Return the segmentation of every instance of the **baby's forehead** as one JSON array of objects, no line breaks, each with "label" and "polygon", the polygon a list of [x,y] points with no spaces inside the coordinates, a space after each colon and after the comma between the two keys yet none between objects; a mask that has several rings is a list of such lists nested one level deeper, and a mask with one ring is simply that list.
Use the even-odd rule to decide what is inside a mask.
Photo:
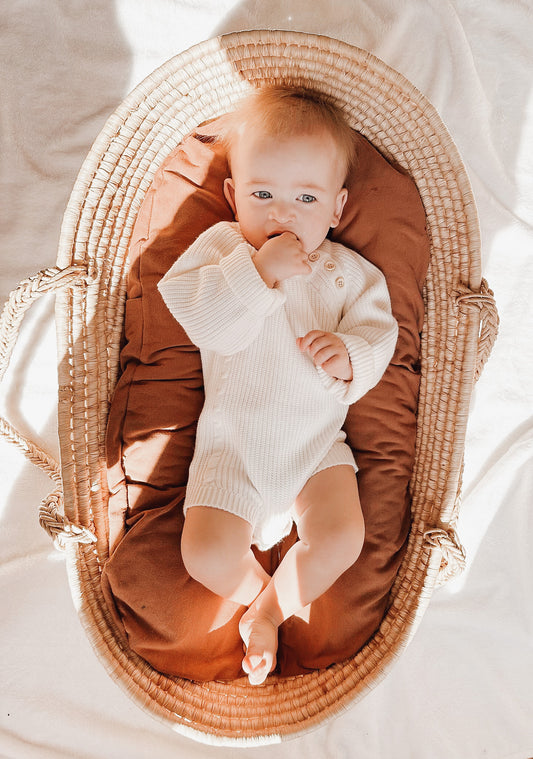
[{"label": "baby's forehead", "polygon": [[264,141],[272,148],[276,146],[293,142],[298,143],[308,139],[316,139],[333,146],[338,150],[342,149],[333,131],[324,126],[318,125],[309,125],[297,128],[291,128],[289,124],[279,125],[275,124],[265,125],[243,122],[234,131],[234,135],[231,141],[231,150],[237,150],[249,141]]},{"label": "baby's forehead", "polygon": [[230,164],[234,177],[243,181],[257,181],[271,179],[285,180],[294,184],[324,186],[324,176],[342,166],[343,160],[342,154],[332,136],[322,132],[312,132],[281,137],[254,130],[254,132],[243,132],[241,140],[235,140],[231,154]]},{"label": "baby's forehead", "polygon": [[272,156],[308,153],[310,157],[310,162],[313,163],[324,155],[331,157],[340,157],[342,152],[333,135],[324,130],[307,131],[293,134],[281,135],[264,130],[252,129],[245,129],[232,144],[230,153],[232,158],[242,156],[250,160],[267,160]]}]

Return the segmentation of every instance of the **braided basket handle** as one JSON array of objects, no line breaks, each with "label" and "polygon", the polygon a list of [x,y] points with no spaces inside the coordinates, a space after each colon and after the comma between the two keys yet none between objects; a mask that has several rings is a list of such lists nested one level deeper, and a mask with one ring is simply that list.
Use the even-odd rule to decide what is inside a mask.
[{"label": "braided basket handle", "polygon": [[486,280],[482,279],[479,292],[473,291],[461,283],[457,290],[456,301],[459,308],[479,308],[481,322],[476,363],[474,375],[474,382],[478,380],[494,345],[498,333],[499,319],[493,292],[489,287]]},{"label": "braided basket handle", "polygon": [[[498,333],[499,319],[493,293],[488,286],[486,280],[482,279],[479,291],[474,291],[464,284],[459,284],[454,294],[456,303],[459,310],[479,309],[480,315],[480,324],[476,360],[473,378],[475,383],[479,378],[491,352]],[[442,585],[450,579],[460,574],[464,570],[466,563],[465,551],[452,525],[439,525],[426,530],[424,537],[425,544],[432,549],[438,549],[441,554],[441,561],[436,580],[436,586]],[[458,494],[455,509],[457,513],[459,500]],[[452,522],[456,523],[456,515]]]},{"label": "braided basket handle", "polygon": [[[46,294],[81,285],[86,285],[88,281],[88,272],[86,266],[75,265],[62,269],[54,267],[43,270],[21,282],[10,294],[0,317],[0,384],[3,380],[17,340],[21,323],[26,312],[37,299]],[[62,504],[61,476],[59,463],[52,457],[22,434],[4,417],[0,415],[0,435],[16,447],[34,464],[47,474],[56,484],[55,490],[43,500],[40,510],[40,523],[58,546],[63,547],[68,539],[80,542],[94,542],[97,538],[88,530],[72,524],[60,511]]]},{"label": "braided basket handle", "polygon": [[442,527],[436,527],[425,531],[424,536],[425,544],[432,548],[438,548],[441,553],[441,562],[436,581],[436,587],[440,586],[463,572],[466,564],[466,556],[465,551],[459,540],[455,530],[450,528],[446,529]]}]

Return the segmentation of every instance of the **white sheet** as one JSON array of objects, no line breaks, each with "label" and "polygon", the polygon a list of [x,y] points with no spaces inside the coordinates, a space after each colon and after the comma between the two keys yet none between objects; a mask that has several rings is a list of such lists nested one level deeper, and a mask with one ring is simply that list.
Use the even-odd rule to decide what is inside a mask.
[{"label": "white sheet", "polygon": [[[460,533],[469,557],[466,573],[435,593],[414,640],[384,682],[342,716],[306,736],[278,746],[239,750],[239,756],[381,759],[526,759],[533,756],[533,528],[532,524],[533,472],[532,382],[533,199],[533,16],[528,0],[273,0],[269,2],[222,0],[96,0],[92,2],[11,0],[2,9],[1,263],[0,294],[2,300],[21,278],[54,264],[61,217],[79,166],[108,115],[138,81],[170,56],[209,36],[245,28],[282,28],[327,34],[370,50],[412,80],[436,106],[459,147],[471,178],[483,230],[483,272],[494,291],[502,321],[499,339],[474,395],[468,434]],[[37,523],[37,506],[52,484],[16,451],[1,443],[0,558],[0,755],[6,759],[190,757],[234,756],[236,749],[207,747],[177,735],[138,708],[107,675],[83,634],[71,601],[63,561]],[[55,417],[56,391],[53,304],[45,298],[30,310],[1,395],[11,420],[57,456]]]}]

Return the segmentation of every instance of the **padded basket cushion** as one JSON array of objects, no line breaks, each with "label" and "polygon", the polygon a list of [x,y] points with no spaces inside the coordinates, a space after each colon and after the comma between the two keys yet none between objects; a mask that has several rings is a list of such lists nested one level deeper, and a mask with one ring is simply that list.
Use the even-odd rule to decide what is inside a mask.
[{"label": "padded basket cushion", "polygon": [[[217,120],[191,133],[160,167],[138,215],[129,250],[130,265],[120,377],[110,409],[107,437],[110,555],[102,576],[102,589],[131,648],[160,671],[196,680],[233,679],[241,676],[242,645],[237,630],[243,608],[215,596],[188,576],[180,559],[180,534],[183,522],[182,505],[194,444],[196,423],[204,398],[199,352],[167,310],[156,288],[158,281],[177,258],[203,230],[220,220],[233,218],[221,190],[228,168],[221,146],[213,139],[221,125]],[[349,410],[345,428],[359,467],[358,478],[366,531],[364,548],[356,564],[302,614],[286,621],[279,632],[278,673],[293,675],[341,661],[354,654],[373,634],[382,620],[410,528],[409,485],[413,465],[419,374],[420,333],[424,314],[422,290],[429,259],[424,210],[414,182],[406,174],[389,164],[361,135],[354,133],[359,155],[358,167],[349,184],[349,199],[335,238],[363,254],[385,273],[400,331],[395,355],[380,383]],[[283,543],[257,557],[271,573],[297,536],[294,531]]]}]

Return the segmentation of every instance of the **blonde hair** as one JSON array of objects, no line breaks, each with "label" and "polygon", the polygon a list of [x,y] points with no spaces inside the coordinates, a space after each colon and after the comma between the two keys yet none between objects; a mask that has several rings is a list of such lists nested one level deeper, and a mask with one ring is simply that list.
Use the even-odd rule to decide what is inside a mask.
[{"label": "blonde hair", "polygon": [[344,180],[355,167],[357,158],[354,135],[341,109],[325,95],[309,89],[287,85],[268,85],[257,89],[240,103],[234,112],[229,116],[227,129],[221,139],[227,150],[230,163],[232,148],[238,143],[239,135],[246,129],[257,130],[271,137],[282,139],[325,132],[332,137],[336,145],[345,170]]}]

